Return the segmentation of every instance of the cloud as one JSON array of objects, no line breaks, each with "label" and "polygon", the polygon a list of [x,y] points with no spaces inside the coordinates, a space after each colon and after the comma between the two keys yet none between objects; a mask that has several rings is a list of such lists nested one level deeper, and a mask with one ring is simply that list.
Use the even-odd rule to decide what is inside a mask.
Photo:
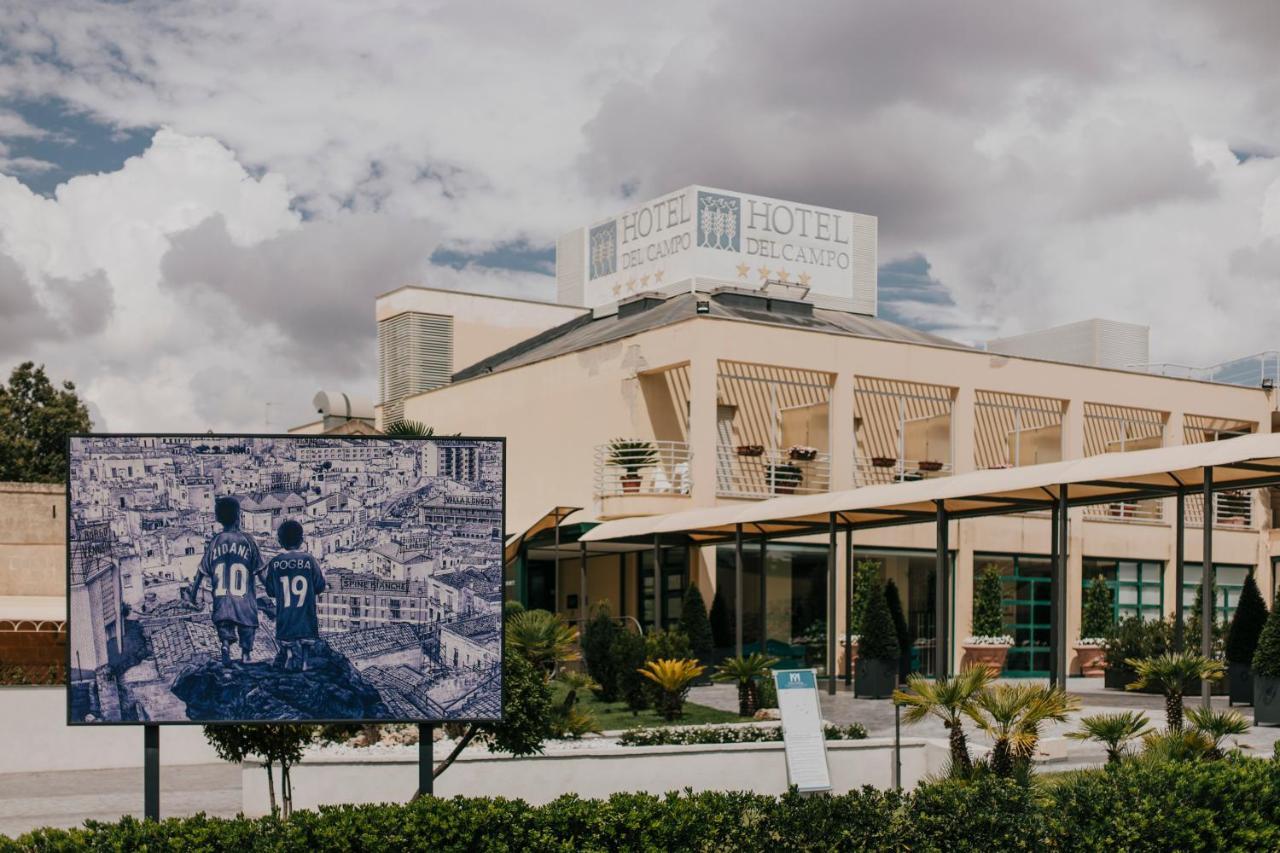
[{"label": "cloud", "polygon": [[38,345],[52,341],[73,341],[102,330],[111,319],[114,307],[113,292],[101,270],[77,280],[49,277],[44,280],[43,294],[18,263],[7,255],[0,253],[0,339],[0,355],[20,357]]}]

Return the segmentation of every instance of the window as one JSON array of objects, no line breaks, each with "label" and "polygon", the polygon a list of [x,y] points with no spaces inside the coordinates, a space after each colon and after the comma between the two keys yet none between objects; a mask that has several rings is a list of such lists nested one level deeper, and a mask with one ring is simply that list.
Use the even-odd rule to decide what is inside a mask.
[{"label": "window", "polygon": [[975,581],[981,571],[992,564],[1000,570],[1003,583],[1002,601],[1005,629],[1015,640],[1008,654],[1004,674],[1011,677],[1048,676],[1051,650],[1051,563],[1047,557],[1032,555],[1005,555],[975,554],[973,560]]},{"label": "window", "polygon": [[[1215,620],[1228,623],[1235,612],[1242,586],[1252,567],[1244,565],[1215,564]],[[1194,606],[1195,598],[1203,577],[1201,564],[1187,562],[1184,567],[1183,598],[1184,618],[1189,618],[1189,612]]]},{"label": "window", "polygon": [[1083,561],[1082,584],[1082,606],[1087,594],[1088,588],[1097,576],[1103,576],[1112,593],[1113,619],[1117,621],[1131,615],[1139,615],[1145,620],[1158,620],[1163,618],[1163,578],[1164,563],[1156,561],[1115,560],[1107,558],[1085,557]]},{"label": "window", "polygon": [[[661,625],[665,628],[678,623],[681,613],[688,559],[687,549],[683,547],[662,548],[662,602]],[[640,552],[638,585],[641,623],[645,625],[647,630],[654,624],[653,555],[652,549]]]}]

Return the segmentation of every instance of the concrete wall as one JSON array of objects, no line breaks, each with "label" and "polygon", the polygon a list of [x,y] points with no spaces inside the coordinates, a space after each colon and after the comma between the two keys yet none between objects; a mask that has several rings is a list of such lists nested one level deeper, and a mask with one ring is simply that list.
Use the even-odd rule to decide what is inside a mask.
[{"label": "concrete wall", "polygon": [[[143,763],[143,726],[67,726],[66,690],[62,687],[0,686],[0,773],[59,771],[141,767]],[[200,725],[187,726],[161,726],[161,766],[216,763],[221,761],[204,739]]]},{"label": "concrete wall", "polygon": [[[568,792],[588,798],[603,798],[618,792],[644,792],[658,794],[690,788],[695,791],[742,790],[779,795],[787,789],[784,753],[781,743],[644,747],[609,747],[522,758],[482,753],[461,756],[435,783],[436,796],[486,796],[518,798],[534,804],[546,803]],[[416,790],[418,764],[404,752],[389,756],[370,751],[369,757],[335,756],[313,753],[291,771],[295,808],[314,808],[323,804],[406,802]],[[893,756],[892,739],[872,739],[861,741],[828,741],[828,759],[834,791],[840,793],[866,785],[890,788]],[[948,750],[943,742],[920,739],[902,739],[902,787],[913,788],[927,775],[943,771]],[[242,795],[245,815],[258,816],[268,813],[267,776],[259,764],[245,764],[243,772]]]},{"label": "concrete wall", "polygon": [[66,595],[65,563],[66,499],[64,486],[57,484],[0,482],[0,596],[36,595],[41,596]]}]

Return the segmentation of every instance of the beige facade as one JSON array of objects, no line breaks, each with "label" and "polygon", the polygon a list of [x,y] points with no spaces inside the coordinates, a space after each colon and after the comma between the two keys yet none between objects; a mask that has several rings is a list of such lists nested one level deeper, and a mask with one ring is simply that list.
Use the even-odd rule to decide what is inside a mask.
[{"label": "beige facade", "polygon": [[66,542],[66,509],[65,488],[59,484],[0,482],[0,597],[17,596],[64,596],[66,592],[65,546]]},{"label": "beige facade", "polygon": [[[939,341],[834,329],[831,322],[798,323],[762,310],[748,320],[726,311],[695,312],[692,297],[687,312],[675,312],[663,323],[538,356],[521,358],[404,401],[405,417],[431,423],[439,432],[508,436],[508,531],[519,532],[557,504],[584,507],[575,523],[763,499],[793,486],[796,492],[838,490],[875,482],[1075,458],[1101,453],[1210,440],[1245,432],[1270,432],[1276,407],[1272,391],[993,354]],[[1078,638],[1083,558],[1090,557],[1149,561],[1163,565],[1162,608],[1173,612],[1174,534],[1172,500],[1073,510],[1069,532],[1068,637]],[[969,634],[975,554],[1048,555],[1050,519],[1026,514],[953,522],[950,543],[956,558],[953,649]],[[1271,530],[1271,505],[1266,493],[1247,493],[1220,501],[1214,563],[1254,567],[1264,595],[1273,588],[1271,556],[1280,552]],[[628,597],[627,612],[636,616],[637,557],[593,556],[588,565],[588,601]],[[857,532],[854,548],[926,553],[935,546],[931,524]],[[657,458],[629,485],[608,444],[618,437],[651,443]],[[560,610],[578,595],[580,570],[574,554],[566,552],[555,585]],[[716,582],[714,549],[704,548],[691,561],[690,576],[710,602]],[[1186,561],[1199,561],[1200,536],[1187,533]],[[793,461],[787,449],[796,445],[813,459]],[[838,575],[837,601],[845,599],[843,568]],[[1189,528],[1200,523],[1191,503]]]}]

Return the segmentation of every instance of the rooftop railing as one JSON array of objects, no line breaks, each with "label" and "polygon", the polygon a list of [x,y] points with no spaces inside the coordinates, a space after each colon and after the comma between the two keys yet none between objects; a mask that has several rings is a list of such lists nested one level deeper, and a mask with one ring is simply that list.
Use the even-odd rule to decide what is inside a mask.
[{"label": "rooftop railing", "polygon": [[830,456],[813,448],[791,448],[784,450],[768,448],[759,445],[725,446],[717,446],[717,495],[724,497],[763,498],[784,495],[823,493],[830,490]]},{"label": "rooftop railing", "polygon": [[606,444],[597,445],[594,449],[594,494],[598,497],[642,494],[647,495],[690,495],[692,483],[690,463],[693,457],[688,444],[684,442],[637,439],[617,439]]},{"label": "rooftop railing", "polygon": [[1084,509],[1086,517],[1103,520],[1122,521],[1160,522],[1163,518],[1163,502],[1157,498],[1147,500],[1129,500],[1089,506]]}]

